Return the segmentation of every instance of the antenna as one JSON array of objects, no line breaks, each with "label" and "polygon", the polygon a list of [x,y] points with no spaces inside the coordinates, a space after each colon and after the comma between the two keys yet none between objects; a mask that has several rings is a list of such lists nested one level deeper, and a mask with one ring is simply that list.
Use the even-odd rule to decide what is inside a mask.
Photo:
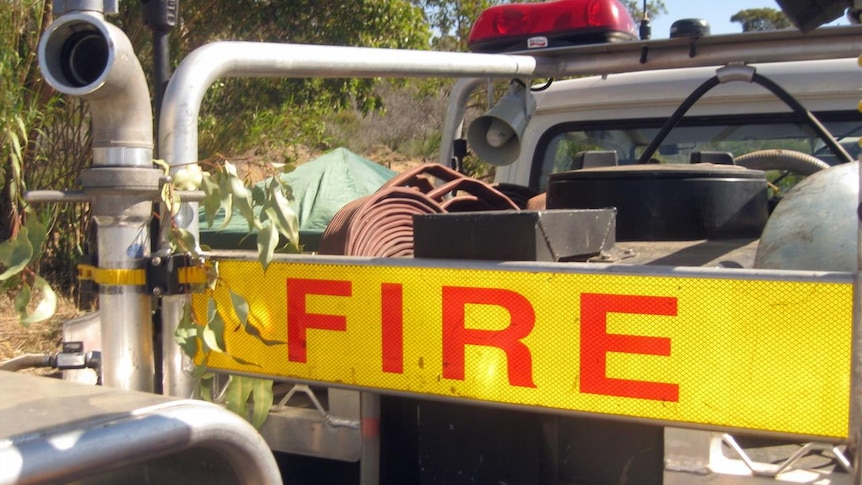
[{"label": "antenna", "polygon": [[651,37],[651,28],[649,19],[647,11],[647,0],[643,0],[643,4],[642,19],[640,23],[639,31],[639,35],[641,40],[649,40]]}]

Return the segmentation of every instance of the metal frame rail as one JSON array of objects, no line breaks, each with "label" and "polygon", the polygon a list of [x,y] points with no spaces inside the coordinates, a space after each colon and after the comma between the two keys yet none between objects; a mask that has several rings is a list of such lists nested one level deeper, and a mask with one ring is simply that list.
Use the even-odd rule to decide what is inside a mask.
[{"label": "metal frame rail", "polygon": [[[466,78],[559,77],[583,74],[604,74],[626,71],[726,64],[735,62],[741,58],[751,62],[775,62],[819,58],[855,57],[862,51],[862,37],[858,26],[808,33],[800,43],[803,34],[787,31],[751,35],[743,39],[738,36],[717,36],[694,40],[683,39],[648,41],[625,45],[588,46],[548,52],[538,56],[460,54],[278,44],[251,44],[239,42],[219,42],[202,47],[187,57],[178,68],[166,91],[160,123],[159,144],[162,157],[172,165],[194,163],[197,159],[197,118],[204,93],[214,81],[222,77],[462,77]],[[860,415],[862,408],[862,345],[857,344],[860,340],[860,280],[857,272],[853,330],[853,351],[849,443],[854,452],[854,463],[860,463]],[[173,355],[178,349],[166,348],[166,375],[171,393],[187,394],[191,377],[176,362],[182,361]],[[441,159],[448,159],[448,151],[462,115],[458,108],[450,106],[446,120]],[[168,335],[179,319],[185,297],[166,297],[163,318]],[[452,97],[457,100],[465,97],[477,84],[469,79],[458,84]],[[855,467],[853,483],[862,485],[862,473]],[[363,460],[377,460],[374,456],[364,455]]]},{"label": "metal frame rail", "polygon": [[[0,484],[64,483],[80,479],[85,483],[94,476],[113,477],[112,482],[123,482],[123,470],[133,470],[125,477],[138,476],[148,469],[153,479],[175,482],[199,480],[208,473],[206,469],[218,470],[223,476],[211,476],[215,483],[282,484],[282,479],[277,464],[265,441],[247,421],[220,406],[196,400],[180,400],[148,393],[124,391],[106,387],[71,383],[49,378],[0,371],[0,478]],[[196,450],[213,462],[205,464],[203,459],[188,459]]]}]

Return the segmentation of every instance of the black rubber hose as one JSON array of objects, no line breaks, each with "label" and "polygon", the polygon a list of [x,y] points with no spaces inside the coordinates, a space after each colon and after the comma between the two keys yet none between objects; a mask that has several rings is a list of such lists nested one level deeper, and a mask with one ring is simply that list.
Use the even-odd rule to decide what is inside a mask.
[{"label": "black rubber hose", "polygon": [[664,141],[667,136],[675,127],[693,105],[707,92],[721,83],[717,76],[713,76],[695,89],[682,103],[665,123],[659,132],[653,139],[650,144],[642,154],[637,163],[642,164],[648,163],[658,148]]},{"label": "black rubber hose", "polygon": [[[755,72],[752,77],[751,81],[765,88],[781,100],[807,123],[824,142],[842,163],[851,163],[853,159],[816,117],[788,92],[770,79]],[[718,76],[714,76],[703,83],[689,95],[665,123],[638,160],[639,165],[648,163],[671,130],[675,127],[691,107],[707,92],[721,83]]]},{"label": "black rubber hose", "polygon": [[764,76],[755,73],[751,81],[764,87],[780,99],[797,114],[813,129],[840,161],[840,163],[850,163],[854,161],[853,157],[839,144],[831,134],[814,115],[781,86]]}]

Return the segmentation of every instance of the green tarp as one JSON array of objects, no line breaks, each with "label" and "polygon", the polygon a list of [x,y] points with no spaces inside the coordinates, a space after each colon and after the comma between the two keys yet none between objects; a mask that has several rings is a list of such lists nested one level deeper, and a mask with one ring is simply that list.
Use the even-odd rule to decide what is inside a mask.
[{"label": "green tarp", "polygon": [[[343,148],[337,148],[318,158],[301,165],[292,172],[279,176],[282,182],[291,187],[294,198],[292,205],[300,222],[300,242],[308,250],[315,250],[320,237],[331,219],[339,209],[349,202],[374,192],[397,173]],[[248,225],[246,220],[235,213],[227,227],[219,232],[224,220],[224,213],[218,214],[211,228],[207,228],[203,211],[200,215],[201,243],[217,249],[255,248],[256,241],[254,236],[248,237]],[[263,187],[266,180],[255,185]]]}]

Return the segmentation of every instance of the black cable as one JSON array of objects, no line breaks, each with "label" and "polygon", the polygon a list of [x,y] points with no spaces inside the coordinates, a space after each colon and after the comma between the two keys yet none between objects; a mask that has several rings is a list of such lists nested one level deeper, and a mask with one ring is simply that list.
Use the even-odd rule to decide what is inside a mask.
[{"label": "black cable", "polygon": [[832,135],[815,116],[782,87],[767,77],[755,73],[751,81],[762,86],[771,92],[780,99],[806,122],[824,142],[842,163],[849,163],[854,160],[849,154],[835,139]]},{"label": "black cable", "polygon": [[642,154],[637,163],[642,164],[647,164],[658,148],[663,142],[671,130],[673,130],[690,108],[707,92],[720,83],[718,76],[713,76],[695,89],[682,103],[662,127],[658,134],[654,137],[650,144]]},{"label": "black cable", "polygon": [[545,84],[541,86],[537,87],[531,87],[531,91],[536,92],[540,92],[546,90],[551,86],[554,81],[554,78],[549,78]]},{"label": "black cable", "polygon": [[[830,149],[842,163],[851,163],[853,159],[816,117],[790,94],[779,85],[768,78],[754,72],[751,81],[764,87],[786,104],[795,113],[801,117],[804,122],[808,124]],[[693,91],[683,102],[665,123],[640,157],[637,163],[642,164],[647,164],[658,148],[662,144],[669,133],[679,122],[695,102],[699,100],[705,93],[721,83],[718,76],[713,76]]]}]

